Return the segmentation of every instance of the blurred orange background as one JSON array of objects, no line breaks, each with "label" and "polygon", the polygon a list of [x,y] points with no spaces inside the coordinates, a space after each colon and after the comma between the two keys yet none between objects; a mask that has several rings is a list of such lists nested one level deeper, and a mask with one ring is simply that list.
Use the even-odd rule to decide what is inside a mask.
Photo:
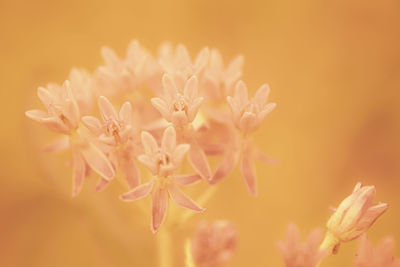
[{"label": "blurred orange background", "polygon": [[[156,238],[149,230],[149,217],[143,216],[134,204],[130,205],[118,201],[118,187],[101,194],[92,193],[94,182],[86,183],[80,196],[71,200],[70,170],[59,156],[45,154],[39,149],[47,140],[48,131],[24,117],[24,111],[40,105],[35,95],[37,87],[51,81],[62,83],[73,66],[93,71],[102,61],[99,50],[102,45],[108,45],[122,55],[131,39],[135,38],[155,53],[158,45],[164,40],[186,43],[193,57],[203,46],[218,47],[227,61],[240,52],[245,55],[244,78],[253,93],[265,81],[272,87],[270,100],[278,103],[277,109],[269,116],[256,136],[262,150],[281,162],[276,166],[258,165],[259,198],[249,196],[237,171],[222,183],[217,193],[206,205],[207,211],[190,219],[185,228],[173,230],[175,266],[183,266],[183,241],[192,235],[197,222],[202,219],[228,219],[236,223],[240,237],[239,249],[230,266],[284,266],[276,247],[276,241],[283,239],[287,222],[296,222],[304,236],[316,227],[323,227],[329,215],[328,207],[337,205],[350,192],[357,181],[377,185],[377,200],[389,203],[390,208],[368,232],[375,245],[383,236],[392,235],[397,239],[396,256],[400,255],[400,2],[396,0],[366,1],[282,1],[276,0],[254,1],[202,1],[186,0],[164,1],[55,1],[43,0],[9,1],[1,0],[0,5],[0,71],[2,128],[0,132],[1,158],[0,200],[0,266],[157,266]],[[356,242],[342,245],[338,255],[330,257],[322,266],[352,266]]]}]

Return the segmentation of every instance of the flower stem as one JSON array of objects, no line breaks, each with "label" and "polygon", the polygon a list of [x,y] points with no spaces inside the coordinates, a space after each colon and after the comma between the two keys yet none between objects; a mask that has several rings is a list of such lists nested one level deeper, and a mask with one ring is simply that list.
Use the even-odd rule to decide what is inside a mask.
[{"label": "flower stem", "polygon": [[172,249],[171,241],[171,237],[169,229],[164,225],[163,229],[161,229],[157,235],[158,256],[159,262],[159,266],[162,267],[172,267],[172,254],[171,247]]}]

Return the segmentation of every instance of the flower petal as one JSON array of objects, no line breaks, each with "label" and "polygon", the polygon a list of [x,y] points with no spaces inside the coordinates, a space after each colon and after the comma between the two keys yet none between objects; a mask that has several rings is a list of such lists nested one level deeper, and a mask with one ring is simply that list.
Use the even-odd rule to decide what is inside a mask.
[{"label": "flower petal", "polygon": [[186,185],[191,185],[200,181],[201,180],[202,180],[201,176],[197,174],[185,174],[183,175],[176,175],[174,176],[174,180],[181,185],[188,186]]},{"label": "flower petal", "polygon": [[217,184],[230,174],[234,168],[236,164],[237,159],[236,158],[235,152],[231,151],[232,152],[225,153],[221,162],[218,166],[210,182],[212,184]]},{"label": "flower petal", "polygon": [[142,144],[144,148],[145,153],[148,155],[153,155],[158,152],[159,147],[158,146],[157,142],[154,138],[149,132],[143,131],[142,130],[141,136]]},{"label": "flower petal", "polygon": [[40,121],[42,124],[51,130],[55,132],[60,133],[68,134],[69,132],[69,128],[63,123],[59,117],[53,116],[52,117],[42,118]]},{"label": "flower petal", "polygon": [[115,171],[113,167],[108,159],[102,151],[91,143],[89,143],[88,146],[81,149],[81,152],[85,160],[92,170],[96,172],[98,174],[105,179],[109,181],[114,178],[115,174]]},{"label": "flower petal", "polygon": [[97,136],[101,134],[102,132],[102,125],[101,121],[97,118],[93,116],[83,116],[81,120],[82,120],[83,124],[94,134]]},{"label": "flower petal", "polygon": [[237,82],[235,89],[234,98],[237,103],[238,103],[238,108],[241,109],[245,107],[248,103],[249,102],[248,95],[248,91],[247,87],[243,81],[241,80]]},{"label": "flower petal", "polygon": [[152,194],[152,223],[151,225],[153,233],[156,233],[159,229],[165,220],[168,207],[168,194],[167,190],[156,185]]},{"label": "flower petal", "polygon": [[157,174],[157,166],[156,164],[149,155],[143,154],[138,156],[138,160],[147,167],[152,174],[155,175]]},{"label": "flower petal", "polygon": [[145,183],[134,188],[128,192],[121,195],[120,198],[121,200],[126,201],[135,201],[143,198],[147,196],[151,191],[153,187],[153,181],[148,181],[150,182]]},{"label": "flower petal", "polygon": [[117,114],[114,107],[108,99],[104,96],[100,96],[98,99],[98,104],[100,111],[102,117],[105,122],[109,120],[110,119],[117,119]]},{"label": "flower petal", "polygon": [[257,125],[256,116],[254,113],[249,112],[245,112],[240,119],[239,125],[241,130],[246,131],[251,131],[255,129]]},{"label": "flower petal", "polygon": [[172,155],[172,159],[175,166],[179,166],[181,163],[185,155],[188,151],[190,149],[190,145],[188,144],[179,144],[174,150]]},{"label": "flower petal", "polygon": [[270,91],[270,89],[268,85],[267,84],[263,84],[256,92],[253,98],[254,103],[256,104],[258,108],[263,108],[265,105],[267,101]]},{"label": "flower petal", "polygon": [[73,172],[73,183],[72,196],[74,197],[76,196],[81,192],[85,176],[86,170],[85,171],[86,165],[84,159],[80,153],[75,152],[72,159],[73,165],[72,164]]},{"label": "flower petal", "polygon": [[170,75],[166,74],[164,74],[162,79],[163,89],[164,87],[164,92],[167,102],[171,102],[175,99],[177,92],[178,94],[178,90],[176,87],[175,83],[173,79]]},{"label": "flower petal", "polygon": [[205,209],[199,206],[182,191],[181,190],[175,183],[170,183],[168,186],[168,191],[171,198],[177,205],[199,212],[204,211]]},{"label": "flower petal", "polygon": [[206,156],[204,152],[196,142],[192,142],[192,143],[190,147],[188,155],[188,159],[192,166],[201,177],[207,181],[211,178],[211,170]]},{"label": "flower petal", "polygon": [[46,145],[42,148],[42,151],[50,153],[59,152],[63,151],[69,148],[70,144],[69,142],[69,138],[66,136],[64,136]]},{"label": "flower petal", "polygon": [[136,164],[136,162],[133,155],[129,153],[124,153],[118,157],[121,169],[125,176],[125,178],[128,184],[129,189],[131,189],[139,185],[140,183],[140,172]]},{"label": "flower petal", "polygon": [[198,95],[198,80],[196,76],[191,76],[186,82],[184,88],[184,97],[189,101],[187,102],[192,102]]},{"label": "flower petal", "polygon": [[165,151],[172,154],[174,152],[176,145],[176,132],[174,127],[172,126],[170,126],[166,128],[163,134],[161,144],[161,148]]},{"label": "flower petal", "polygon": [[159,111],[163,118],[170,121],[171,119],[171,115],[169,110],[168,107],[167,103],[162,99],[157,97],[153,98],[151,98],[151,103],[153,106],[153,107]]},{"label": "flower petal", "polygon": [[48,113],[42,110],[38,110],[36,109],[34,110],[29,110],[25,112],[26,117],[27,117],[38,122],[41,122],[41,119],[47,118],[49,116]]},{"label": "flower petal", "polygon": [[246,148],[243,153],[240,164],[240,170],[243,178],[246,184],[248,190],[251,195],[256,196],[257,194],[256,176],[255,172],[255,168],[251,151],[251,148]]},{"label": "flower petal", "polygon": [[133,124],[132,123],[132,106],[130,102],[126,101],[122,106],[119,113],[119,117],[122,122],[124,122],[125,126]]}]

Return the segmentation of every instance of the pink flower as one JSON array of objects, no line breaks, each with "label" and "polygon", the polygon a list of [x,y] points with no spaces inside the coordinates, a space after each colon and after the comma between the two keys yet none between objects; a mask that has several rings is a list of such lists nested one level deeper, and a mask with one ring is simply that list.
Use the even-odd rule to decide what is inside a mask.
[{"label": "pink flower", "polygon": [[[109,157],[115,160],[115,166],[120,166],[126,178],[129,188],[133,188],[140,183],[140,173],[135,161],[134,146],[134,142],[135,134],[132,116],[132,107],[129,102],[125,102],[122,106],[118,114],[109,100],[103,96],[98,97],[98,104],[103,121],[101,122],[98,118],[91,116],[83,116],[82,121],[85,125],[93,134],[97,136],[99,141],[108,146],[111,147],[110,155]],[[102,190],[106,184],[104,181],[97,190]]]},{"label": "pink flower", "polygon": [[248,89],[243,81],[239,81],[236,85],[234,95],[234,97],[228,96],[227,99],[231,109],[233,121],[236,127],[240,130],[244,132],[251,132],[255,130],[260,126],[267,114],[268,114],[276,107],[276,103],[266,103],[268,98],[270,89],[269,89],[268,85],[265,84],[260,87],[253,98],[249,100],[248,95]]},{"label": "pink flower", "polygon": [[39,87],[37,93],[39,98],[47,109],[47,112],[42,110],[30,110],[25,112],[25,115],[29,118],[34,120],[42,124],[51,130],[58,133],[68,134],[73,130],[77,129],[80,119],[80,113],[78,105],[72,91],[69,81],[65,81],[61,87],[54,84],[49,84],[47,88]]},{"label": "pink flower", "polygon": [[204,210],[180,190],[178,183],[185,185],[198,181],[198,177],[195,175],[173,176],[173,172],[179,167],[185,155],[189,149],[189,144],[176,144],[176,134],[174,126],[169,126],[164,132],[162,138],[160,148],[152,135],[147,132],[142,132],[142,142],[145,153],[137,158],[147,167],[154,177],[149,182],[145,183],[122,195],[121,198],[124,201],[134,201],[145,197],[151,193],[152,195],[152,220],[151,226],[153,232],[157,232],[165,220],[168,204],[168,195],[177,205],[199,212]]},{"label": "pink flower", "polygon": [[338,242],[346,242],[355,239],[368,230],[375,221],[387,210],[387,203],[381,203],[374,205],[372,203],[376,191],[374,186],[362,186],[361,183],[357,183],[352,194],[342,201],[339,206],[327,222],[327,229],[332,235],[338,239]]},{"label": "pink flower", "polygon": [[112,96],[117,93],[129,91],[134,89],[138,86],[145,83],[159,71],[159,67],[148,51],[141,47],[137,40],[133,40],[128,46],[126,58],[121,59],[117,55],[110,47],[102,47],[101,52],[105,62],[105,66],[100,66],[96,72],[95,77],[96,82],[94,85],[96,89],[100,94],[104,94],[108,96]]},{"label": "pink flower", "polygon": [[163,77],[164,97],[160,98],[156,97],[151,99],[152,104],[161,114],[167,121],[172,122],[175,126],[180,127],[184,126],[190,123],[194,120],[202,102],[203,102],[203,97],[198,97],[198,83],[197,79],[194,75],[188,80],[186,82],[182,92],[178,89],[170,75],[165,74]]},{"label": "pink flower", "polygon": [[194,237],[192,241],[192,256],[197,267],[217,267],[225,265],[233,256],[236,250],[237,244],[237,231],[235,226],[231,223],[227,221],[214,221],[209,223],[205,222],[201,222],[198,226]]},{"label": "pink flower", "polygon": [[187,49],[183,44],[178,44],[174,52],[171,43],[165,43],[161,45],[160,50],[160,56],[159,63],[165,73],[170,75],[179,88],[183,88],[185,81],[194,75],[200,78],[207,64],[209,57],[210,52],[208,48],[206,47],[201,50],[193,63]]},{"label": "pink flower", "polygon": [[238,56],[231,61],[228,66],[225,67],[222,57],[220,53],[217,49],[212,49],[210,55],[209,61],[204,71],[204,76],[201,83],[201,88],[204,88],[208,97],[217,100],[224,99],[231,94],[235,83],[239,80],[242,75],[242,68],[244,59],[242,55]]},{"label": "pink flower", "polygon": [[72,154],[73,184],[72,196],[78,195],[82,188],[84,178],[89,174],[91,169],[101,176],[103,180],[110,181],[115,175],[114,169],[108,159],[102,151],[90,141],[89,137],[85,130],[79,127],[80,115],[80,110],[74,95],[79,89],[72,90],[69,81],[65,81],[62,87],[52,84],[48,85],[48,89],[41,87],[38,88],[38,96],[47,109],[47,112],[40,110],[31,110],[26,112],[26,116],[43,124],[51,130],[66,135],[67,139],[63,138],[45,148],[49,151],[59,151],[70,147]]},{"label": "pink flower", "polygon": [[360,237],[359,246],[356,255],[354,267],[400,267],[400,258],[394,259],[393,253],[395,240],[391,237],[383,239],[380,244],[374,249],[372,245],[368,239],[366,234],[364,234]]},{"label": "pink flower", "polygon": [[313,267],[317,265],[327,254],[326,252],[319,250],[319,246],[322,240],[322,231],[318,229],[311,232],[307,239],[304,243],[301,242],[299,230],[294,224],[290,224],[287,229],[287,233],[286,240],[282,241],[277,244],[282,256],[285,263],[286,267]]}]

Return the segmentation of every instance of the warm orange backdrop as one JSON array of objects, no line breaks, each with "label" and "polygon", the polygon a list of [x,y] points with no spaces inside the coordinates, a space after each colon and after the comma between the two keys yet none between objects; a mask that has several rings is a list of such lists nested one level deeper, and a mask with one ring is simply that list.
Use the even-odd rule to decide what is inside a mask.
[{"label": "warm orange backdrop", "polygon": [[[274,243],[283,237],[286,224],[293,220],[306,235],[314,227],[323,226],[329,215],[328,207],[336,204],[349,193],[357,180],[377,185],[377,198],[390,204],[389,210],[369,232],[374,242],[387,235],[394,235],[398,242],[396,253],[400,256],[400,3],[396,0],[366,1],[273,0],[255,1],[178,0],[172,1],[91,1],[63,0],[8,1],[0,0],[0,95],[1,111],[0,152],[1,160],[0,199],[0,266],[156,266],[155,239],[148,229],[149,217],[143,218],[138,209],[117,200],[118,188],[103,194],[92,194],[93,182],[86,183],[82,194],[76,199],[70,199],[70,170],[64,167],[61,157],[44,154],[38,150],[45,143],[47,132],[23,116],[24,110],[40,106],[35,96],[36,88],[50,81],[63,82],[72,66],[83,67],[91,71],[101,63],[100,47],[106,43],[122,55],[130,39],[135,38],[154,52],[162,40],[185,43],[193,55],[203,46],[218,47],[227,59],[238,53],[245,54],[244,78],[253,92],[265,81],[272,87],[271,100],[278,103],[278,107],[266,120],[257,137],[263,150],[281,161],[277,166],[258,165],[259,181],[259,198],[249,197],[237,172],[222,184],[217,194],[207,205],[207,212],[190,220],[186,229],[173,231],[178,243],[175,247],[176,266],[182,266],[182,240],[193,232],[194,225],[202,218],[213,219],[219,218],[232,220],[238,225],[240,236],[239,251],[230,266],[283,266]],[[342,245],[339,255],[329,258],[323,266],[351,266],[355,242]]]}]

